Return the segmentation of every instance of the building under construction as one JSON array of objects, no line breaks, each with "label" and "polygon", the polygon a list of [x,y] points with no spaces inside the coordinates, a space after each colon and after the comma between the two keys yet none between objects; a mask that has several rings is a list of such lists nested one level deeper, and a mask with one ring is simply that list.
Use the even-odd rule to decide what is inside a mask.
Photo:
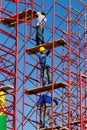
[{"label": "building under construction", "polygon": [[[6,126],[7,130],[39,130],[40,122],[39,119],[39,111],[34,109],[36,103],[40,95],[44,93],[52,96],[52,100],[56,96],[58,103],[59,108],[55,109],[54,103],[52,101],[52,108],[51,113],[52,117],[51,119],[52,123],[50,126],[49,121],[47,116],[45,122],[45,127],[40,130],[87,130],[87,1],[85,0],[0,0],[0,91],[4,91],[4,95],[6,99],[6,105],[4,111],[0,106],[0,111],[6,114]],[[44,11],[46,14],[47,21],[45,25],[44,36],[45,42],[43,45],[46,49],[51,51],[49,57],[50,69],[52,76],[52,84],[47,85],[43,87],[41,81],[39,57],[39,49],[42,45],[36,46],[36,41],[35,37],[36,33],[36,22],[37,18],[36,13],[38,11]],[[56,120],[56,125],[54,122],[54,117]]]}]

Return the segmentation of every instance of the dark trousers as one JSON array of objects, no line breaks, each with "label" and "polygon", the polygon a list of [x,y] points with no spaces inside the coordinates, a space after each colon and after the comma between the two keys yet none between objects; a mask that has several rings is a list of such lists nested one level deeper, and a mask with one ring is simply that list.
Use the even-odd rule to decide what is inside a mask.
[{"label": "dark trousers", "polygon": [[45,125],[45,106],[40,106],[40,128],[44,127]]},{"label": "dark trousers", "polygon": [[44,43],[44,39],[43,35],[44,31],[44,26],[40,25],[42,26],[37,26],[36,29],[36,45],[39,45]]},{"label": "dark trousers", "polygon": [[44,103],[44,105],[40,107],[40,128],[44,127],[45,125],[45,117],[48,116],[49,120],[50,123],[51,121],[51,104],[46,103],[45,105]]},{"label": "dark trousers", "polygon": [[[42,78],[42,85],[44,86],[44,85],[46,85],[46,78],[48,82],[48,84],[51,84],[52,83],[52,80],[51,80],[51,73],[50,73],[50,68],[47,66],[47,67],[41,67],[41,78]],[[47,78],[46,77],[47,77]]]}]

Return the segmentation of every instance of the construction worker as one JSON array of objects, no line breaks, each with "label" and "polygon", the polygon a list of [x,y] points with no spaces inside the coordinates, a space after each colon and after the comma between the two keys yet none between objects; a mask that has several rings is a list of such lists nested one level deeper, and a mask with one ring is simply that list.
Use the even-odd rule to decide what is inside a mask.
[{"label": "construction worker", "polygon": [[6,110],[6,105],[5,107],[6,103],[5,95],[4,91],[0,91],[0,130],[6,130],[6,112],[5,114]]},{"label": "construction worker", "polygon": [[[52,113],[51,115],[52,111],[51,113],[52,109],[51,111],[52,107],[52,97],[51,97],[46,94],[42,94],[44,95],[41,95],[35,105],[35,109],[36,111],[39,107],[40,111],[40,128],[43,128],[45,125],[45,116],[47,115],[49,119],[49,123],[51,126],[52,122],[52,115],[51,117]],[[53,100],[56,105],[58,106],[58,102],[56,98],[53,99]],[[55,123],[56,123],[56,122],[55,121]]]},{"label": "construction worker", "polygon": [[37,14],[37,18],[36,31],[36,45],[39,45],[44,43],[44,39],[43,35],[44,31],[44,24],[47,20],[45,16],[46,14],[43,12],[37,12],[36,16]]},{"label": "construction worker", "polygon": [[[47,56],[49,55],[50,51],[50,50],[45,51],[47,50],[43,47],[40,47],[39,50],[40,52],[39,59],[41,67],[41,72],[42,84],[43,86],[46,85],[46,78],[48,82],[48,84],[51,84],[52,82],[51,78],[50,67],[48,63],[47,62]],[[47,79],[46,77],[47,75]]]}]

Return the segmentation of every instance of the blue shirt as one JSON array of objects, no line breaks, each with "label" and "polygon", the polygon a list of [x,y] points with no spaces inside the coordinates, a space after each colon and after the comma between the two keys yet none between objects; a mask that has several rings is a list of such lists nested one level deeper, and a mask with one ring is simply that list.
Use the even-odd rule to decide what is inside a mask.
[{"label": "blue shirt", "polygon": [[[49,96],[45,94],[44,94],[41,96],[40,97],[37,102],[36,105],[37,106],[41,105],[42,106],[47,103],[51,104],[52,106],[52,97]],[[58,102],[56,98],[54,98],[53,101],[54,101],[57,106],[58,104]]]},{"label": "blue shirt", "polygon": [[39,58],[39,62],[40,60],[41,67],[45,67],[49,66],[48,62],[47,61],[47,56],[49,55],[50,51],[49,50],[47,51],[43,52],[45,53],[40,53]]}]

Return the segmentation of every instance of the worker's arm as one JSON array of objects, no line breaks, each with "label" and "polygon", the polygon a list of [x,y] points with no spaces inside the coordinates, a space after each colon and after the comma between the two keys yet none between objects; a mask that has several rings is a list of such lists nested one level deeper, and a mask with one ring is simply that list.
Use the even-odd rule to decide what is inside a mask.
[{"label": "worker's arm", "polygon": [[41,96],[36,103],[35,106],[35,110],[37,110],[39,105],[40,105],[41,100],[40,102],[41,98]]},{"label": "worker's arm", "polygon": [[45,59],[46,55],[44,54],[40,54],[39,57],[40,64],[43,65],[45,64]]},{"label": "worker's arm", "polygon": [[57,106],[58,104],[58,102],[56,98],[54,98],[54,101]]},{"label": "worker's arm", "polygon": [[37,15],[38,17],[41,16],[41,12],[37,11]]},{"label": "worker's arm", "polygon": [[41,98],[40,96],[38,100],[35,105],[36,106],[40,106],[38,105],[42,104],[43,100],[43,96],[41,96]]},{"label": "worker's arm", "polygon": [[48,56],[50,54],[50,50],[47,50],[46,55]]},{"label": "worker's arm", "polygon": [[35,110],[37,110],[37,108],[39,107],[35,106]]}]

